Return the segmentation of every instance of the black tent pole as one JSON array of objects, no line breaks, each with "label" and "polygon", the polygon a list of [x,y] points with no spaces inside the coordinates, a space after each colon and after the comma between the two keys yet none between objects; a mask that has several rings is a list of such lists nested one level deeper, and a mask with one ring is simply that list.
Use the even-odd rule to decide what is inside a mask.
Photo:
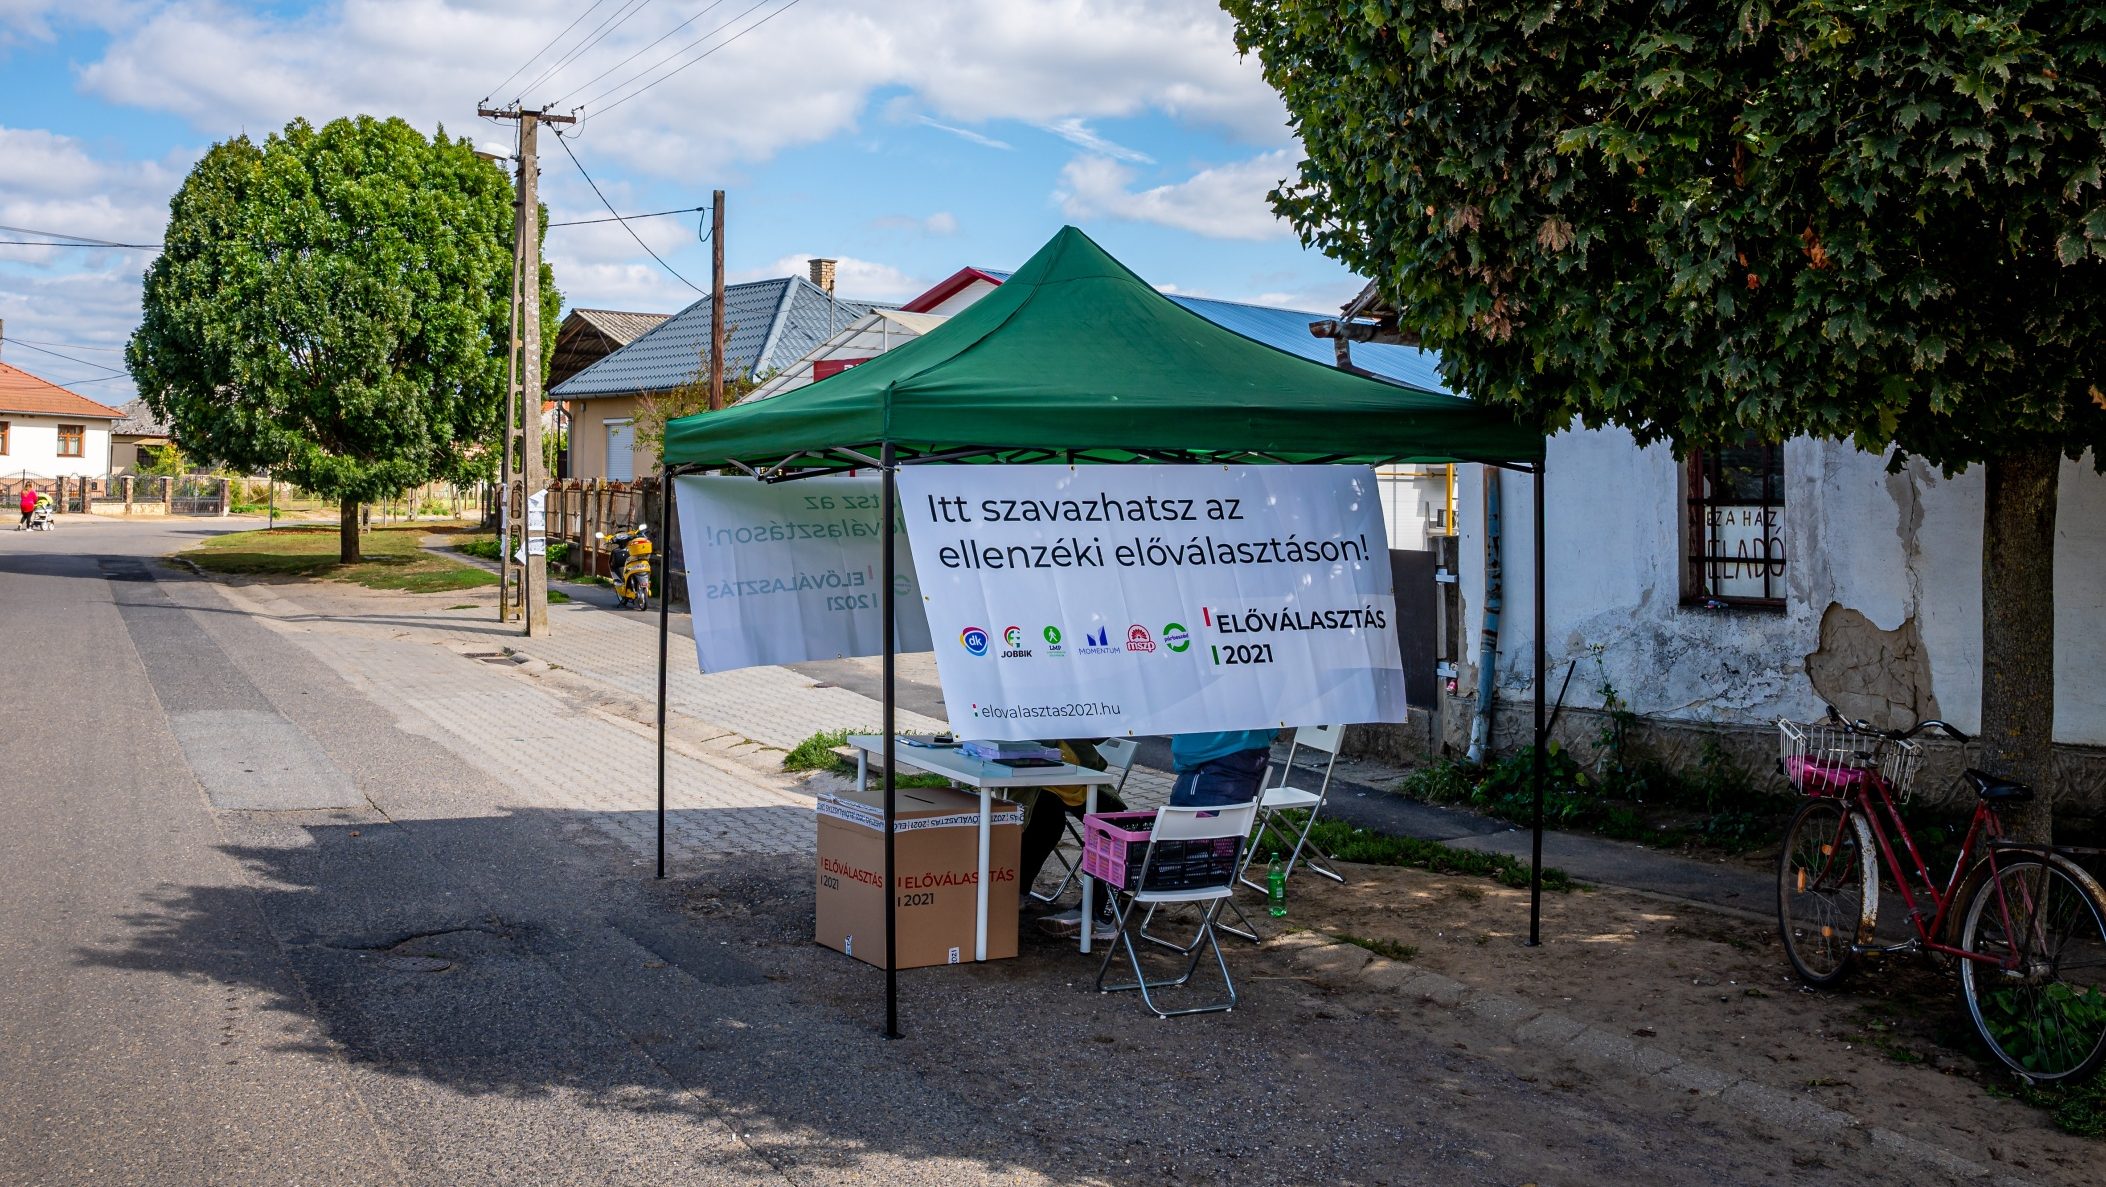
[{"label": "black tent pole", "polygon": [[1532,820],[1529,946],[1540,945],[1542,851],[1547,751],[1545,704],[1546,656],[1545,567],[1545,465],[1539,459],[1533,473],[1534,675],[1533,679],[1534,737],[1532,764],[1533,805]]},{"label": "black tent pole", "polygon": [[666,875],[666,743],[670,586],[671,578],[669,529],[672,498],[671,469],[661,464],[660,493],[659,539],[656,546],[661,562],[660,602],[661,606],[659,629],[657,687],[657,878],[664,879]]},{"label": "black tent pole", "polygon": [[884,807],[884,844],[886,1009],[885,1038],[899,1039],[897,988],[897,934],[895,858],[896,788],[895,778],[896,714],[895,659],[896,645],[895,568],[896,466],[894,445],[886,441],[881,452],[882,487],[881,508],[882,523],[881,602],[885,639],[883,657],[882,751]]}]

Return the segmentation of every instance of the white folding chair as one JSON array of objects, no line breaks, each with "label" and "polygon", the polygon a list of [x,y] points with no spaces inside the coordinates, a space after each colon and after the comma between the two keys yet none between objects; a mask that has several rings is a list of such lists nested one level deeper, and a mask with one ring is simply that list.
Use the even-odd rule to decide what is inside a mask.
[{"label": "white folding chair", "polygon": [[[1075,843],[1078,857],[1072,861],[1058,845],[1051,856],[1064,868],[1061,877],[1050,891],[1027,890],[1029,897],[1040,902],[1051,903],[1058,901],[1079,876],[1079,854],[1085,840],[1076,819],[1063,808],[1067,837]],[[1108,739],[1094,744],[1099,756],[1105,760],[1107,773],[1116,772],[1119,780],[1112,789],[1115,796],[1122,793],[1138,752],[1138,743],[1130,739]],[[1051,790],[1040,790],[1039,795],[1052,795]]]},{"label": "white folding chair", "polygon": [[[1344,727],[1340,725],[1301,727],[1296,730],[1276,784],[1263,788],[1258,799],[1256,824],[1244,857],[1243,883],[1263,893],[1269,888],[1249,877],[1249,868],[1261,852],[1277,852],[1279,848],[1292,848],[1284,868],[1289,880],[1298,863],[1343,884],[1345,878],[1331,867],[1333,860],[1309,839],[1325,803],[1338,758]],[[1314,790],[1293,786],[1295,756],[1302,745],[1328,756],[1322,763],[1322,780]],[[1285,812],[1306,812],[1298,827],[1280,817]],[[1262,845],[1268,835],[1275,841],[1275,848]]]},{"label": "white folding chair", "polygon": [[[1158,851],[1165,842],[1217,841],[1233,837],[1239,844],[1248,838],[1256,810],[1256,803],[1224,807],[1165,807],[1158,810],[1133,892],[1123,892],[1108,886],[1118,930],[1117,943],[1108,946],[1096,981],[1101,994],[1138,989],[1147,1008],[1159,1017],[1232,1010],[1239,999],[1215,933],[1215,919],[1234,892],[1240,861],[1226,861],[1219,879],[1173,889],[1150,889]],[[1135,941],[1145,916],[1157,906],[1191,904],[1201,907],[1198,935],[1189,947],[1189,958],[1182,976],[1167,980],[1150,980],[1143,968]],[[1206,1004],[1168,1009],[1156,1003],[1155,991],[1190,984],[1204,955],[1211,950],[1227,996]],[[1136,977],[1132,983],[1106,984],[1112,960],[1123,949]]]}]

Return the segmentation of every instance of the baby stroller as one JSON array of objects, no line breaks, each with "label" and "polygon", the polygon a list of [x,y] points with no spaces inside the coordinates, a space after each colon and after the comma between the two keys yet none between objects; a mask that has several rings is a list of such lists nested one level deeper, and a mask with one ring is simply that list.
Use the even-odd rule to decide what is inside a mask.
[{"label": "baby stroller", "polygon": [[49,496],[40,494],[37,500],[28,526],[31,531],[45,531],[54,530],[56,525],[53,502]]}]

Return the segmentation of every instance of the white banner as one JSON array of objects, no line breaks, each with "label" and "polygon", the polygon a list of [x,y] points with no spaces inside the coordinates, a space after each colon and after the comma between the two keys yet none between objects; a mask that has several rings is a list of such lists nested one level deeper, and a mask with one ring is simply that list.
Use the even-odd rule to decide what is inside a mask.
[{"label": "white banner", "polygon": [[[674,484],[698,660],[703,671],[877,654],[884,650],[881,589],[881,489],[878,477],[818,478],[768,485],[746,477],[677,477]],[[900,651],[925,651],[931,646],[910,552],[902,539],[896,547]]]},{"label": "white banner", "polygon": [[1405,700],[1386,541],[1375,474],[1367,467],[1325,466],[1039,465],[903,467],[898,482],[953,730],[965,737],[1000,739],[1117,736],[1404,720]]}]

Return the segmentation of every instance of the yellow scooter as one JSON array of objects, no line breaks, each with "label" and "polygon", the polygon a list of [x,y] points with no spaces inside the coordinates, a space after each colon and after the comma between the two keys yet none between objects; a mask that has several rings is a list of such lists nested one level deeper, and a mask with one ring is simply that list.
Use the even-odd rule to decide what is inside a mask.
[{"label": "yellow scooter", "polygon": [[[651,593],[651,558],[653,546],[648,534],[648,525],[639,525],[633,533],[617,533],[611,540],[617,551],[615,560],[616,586],[620,607],[641,610],[649,610]],[[598,539],[607,540],[606,533],[596,533]]]}]

